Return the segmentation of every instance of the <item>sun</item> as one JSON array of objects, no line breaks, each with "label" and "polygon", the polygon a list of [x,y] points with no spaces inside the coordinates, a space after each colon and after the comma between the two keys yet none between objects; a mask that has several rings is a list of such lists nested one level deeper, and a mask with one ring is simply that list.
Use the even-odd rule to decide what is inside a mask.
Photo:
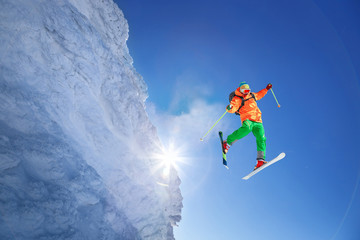
[{"label": "sun", "polygon": [[174,141],[170,141],[167,145],[168,146],[162,146],[160,152],[155,154],[154,154],[153,158],[155,159],[157,163],[156,170],[160,170],[163,179],[167,179],[170,175],[173,168],[174,169],[178,171],[180,170],[179,165],[179,163],[184,163],[186,162],[186,158],[184,156],[184,149],[176,145]]},{"label": "sun", "polygon": [[162,176],[165,178],[169,176],[172,167],[176,169],[178,169],[178,164],[181,160],[181,154],[180,150],[176,148],[174,143],[172,141],[169,145],[169,146],[163,148],[161,153],[159,155],[160,164],[162,165]]}]

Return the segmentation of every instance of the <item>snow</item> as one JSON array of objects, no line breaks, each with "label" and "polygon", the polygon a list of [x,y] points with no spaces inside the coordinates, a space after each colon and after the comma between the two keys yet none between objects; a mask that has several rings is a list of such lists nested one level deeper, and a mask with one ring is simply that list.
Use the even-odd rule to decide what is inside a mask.
[{"label": "snow", "polygon": [[126,44],[129,32],[127,21],[118,6],[111,0],[94,1],[90,0],[2,0],[0,10],[0,164],[0,239],[147,239],[151,240],[174,239],[173,228],[181,219],[182,198],[179,186],[181,182],[174,167],[170,166],[169,174],[163,175],[162,159],[153,157],[163,153],[163,147],[157,135],[157,131],[148,118],[145,103],[148,96],[146,83],[133,67],[133,62]]}]

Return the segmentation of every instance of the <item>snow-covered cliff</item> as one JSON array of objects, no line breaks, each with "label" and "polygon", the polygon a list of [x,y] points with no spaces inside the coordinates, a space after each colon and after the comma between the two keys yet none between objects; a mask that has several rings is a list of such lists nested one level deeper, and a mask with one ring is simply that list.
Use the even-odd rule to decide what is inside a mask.
[{"label": "snow-covered cliff", "polygon": [[[128,36],[128,25],[122,12],[112,0],[1,0],[0,6],[0,239],[149,239],[153,240],[174,239],[173,227],[181,218],[182,199],[179,187],[180,182],[175,169],[161,158],[162,148],[155,127],[149,122],[144,103],[147,97],[147,87],[141,76],[134,70],[126,43]],[[170,167],[169,174],[164,174],[164,168]]]}]

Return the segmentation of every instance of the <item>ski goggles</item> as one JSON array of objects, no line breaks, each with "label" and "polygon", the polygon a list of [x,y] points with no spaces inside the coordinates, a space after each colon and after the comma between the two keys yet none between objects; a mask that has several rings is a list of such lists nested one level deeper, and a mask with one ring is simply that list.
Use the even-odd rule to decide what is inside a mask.
[{"label": "ski goggles", "polygon": [[250,93],[251,89],[250,91],[250,88],[248,84],[243,84],[240,88],[240,92],[244,94],[246,94]]},{"label": "ski goggles", "polygon": [[240,90],[243,94],[247,94],[250,93],[250,89],[240,89]]}]

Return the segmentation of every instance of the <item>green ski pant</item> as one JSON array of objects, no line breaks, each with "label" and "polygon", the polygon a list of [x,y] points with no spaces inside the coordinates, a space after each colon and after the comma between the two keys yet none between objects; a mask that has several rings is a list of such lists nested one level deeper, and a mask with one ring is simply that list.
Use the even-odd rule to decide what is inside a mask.
[{"label": "green ski pant", "polygon": [[261,158],[265,159],[266,151],[266,140],[264,128],[262,123],[250,121],[251,120],[245,120],[242,124],[242,126],[227,137],[227,142],[230,146],[232,144],[236,141],[246,136],[251,132],[252,132],[256,139],[257,149],[257,158]]}]

